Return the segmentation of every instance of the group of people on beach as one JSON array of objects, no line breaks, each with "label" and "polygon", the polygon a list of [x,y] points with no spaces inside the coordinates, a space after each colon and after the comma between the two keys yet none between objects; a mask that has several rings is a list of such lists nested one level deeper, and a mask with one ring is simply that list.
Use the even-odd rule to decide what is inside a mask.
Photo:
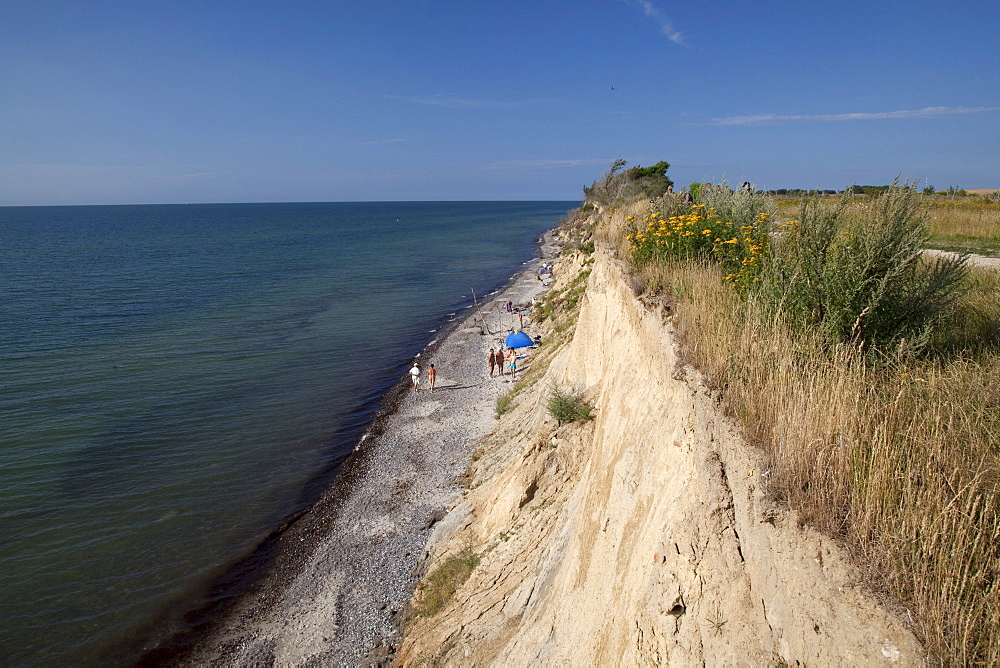
[{"label": "group of people on beach", "polygon": [[[491,348],[488,355],[489,377],[494,378],[494,370],[500,376],[506,375],[505,368],[510,374],[513,380],[516,380],[517,362],[517,352],[513,349],[509,349],[505,352],[501,345],[498,349]],[[410,368],[409,373],[414,391],[419,391],[419,387],[422,373],[418,363],[414,361],[414,365]],[[436,381],[436,370],[434,364],[431,364],[426,373],[430,391],[434,392]]]},{"label": "group of people on beach", "polygon": [[494,368],[501,377],[505,374],[504,368],[505,364],[509,370],[513,380],[516,380],[517,359],[517,355],[514,349],[509,349],[505,354],[502,346],[495,350],[491,347],[487,360],[490,378],[494,378]]},{"label": "group of people on beach", "polygon": [[[518,353],[512,348],[505,350],[502,344],[495,349],[491,347],[487,358],[489,377],[494,379],[494,372],[501,377],[509,373],[513,381],[516,381],[517,363]],[[418,364],[415,360],[408,373],[414,391],[419,391],[422,372]],[[500,310],[518,314],[523,328],[523,315],[513,301],[507,300],[500,305]],[[433,363],[429,367],[426,373],[430,391],[434,392],[436,380],[436,370]],[[552,269],[551,264],[542,268],[551,275]],[[534,336],[534,345],[539,345],[541,340],[539,336]],[[537,300],[533,296],[532,301],[532,308],[536,305]]]},{"label": "group of people on beach", "polygon": [[[409,371],[414,391],[418,391],[420,382],[421,371],[417,363],[415,362]],[[431,393],[435,390],[436,377],[436,371],[434,365],[432,363],[427,371],[427,377]]]}]

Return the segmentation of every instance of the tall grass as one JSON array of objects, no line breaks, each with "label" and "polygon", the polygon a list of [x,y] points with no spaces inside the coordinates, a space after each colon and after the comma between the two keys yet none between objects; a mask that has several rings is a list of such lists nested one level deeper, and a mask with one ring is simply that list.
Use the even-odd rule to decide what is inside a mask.
[{"label": "tall grass", "polygon": [[[976,253],[995,254],[1000,253],[1000,201],[983,197],[951,198],[921,195],[920,200],[926,208],[928,241],[927,247],[958,251],[965,250]],[[799,197],[772,197],[776,211],[776,220],[780,223],[798,219],[802,201]],[[872,198],[866,195],[850,196],[846,214],[855,215],[870,205]],[[842,197],[825,196],[812,199],[826,208],[841,205]]]},{"label": "tall grass", "polygon": [[[975,270],[962,280],[967,293],[945,314],[923,355],[901,354],[898,346],[884,348],[875,356],[846,339],[838,343],[822,327],[801,325],[775,311],[772,292],[733,290],[716,262],[668,260],[636,267],[636,282],[647,291],[669,292],[677,298],[673,311],[683,352],[722,393],[724,409],[739,419],[749,440],[767,453],[771,467],[764,473],[770,493],[793,509],[800,521],[843,539],[872,588],[890,594],[911,613],[914,627],[927,649],[946,664],[1000,664],[1000,435],[1000,306],[996,297],[997,275]],[[625,233],[606,228],[604,237],[619,240],[622,255],[629,255]],[[611,216],[605,226],[626,228],[625,216]],[[975,324],[973,334],[961,335],[970,323]]]},{"label": "tall grass", "polygon": [[934,201],[929,210],[929,232],[934,247],[947,248],[965,248],[981,252],[1000,251],[1000,202],[978,197],[970,199]]}]

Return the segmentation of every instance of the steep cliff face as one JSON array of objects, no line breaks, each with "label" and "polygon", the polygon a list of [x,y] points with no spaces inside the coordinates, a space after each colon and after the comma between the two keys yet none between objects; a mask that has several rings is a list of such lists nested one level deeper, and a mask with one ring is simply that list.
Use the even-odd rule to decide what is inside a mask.
[{"label": "steep cliff face", "polygon": [[[769,474],[762,459],[737,433],[692,369],[679,362],[668,319],[661,306],[642,303],[629,288],[624,274],[612,259],[598,252],[573,338],[553,359],[543,379],[514,399],[514,407],[478,448],[469,492],[438,528],[429,548],[431,568],[470,547],[480,558],[477,568],[440,613],[411,624],[397,658],[403,664],[542,665],[774,665],[781,662],[821,665],[921,664],[923,651],[902,623],[862,591],[833,541],[797,527],[793,519],[768,501],[764,490]],[[553,386],[580,391],[595,407],[595,420],[559,426],[547,413],[546,401]]]}]

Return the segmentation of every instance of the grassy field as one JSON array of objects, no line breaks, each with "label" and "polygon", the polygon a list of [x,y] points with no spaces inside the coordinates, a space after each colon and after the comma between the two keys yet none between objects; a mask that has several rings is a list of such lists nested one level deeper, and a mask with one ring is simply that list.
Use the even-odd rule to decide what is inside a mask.
[{"label": "grassy field", "polygon": [[[888,594],[902,605],[928,650],[947,665],[1000,665],[1000,338],[1000,272],[970,268],[957,287],[959,299],[943,310],[918,350],[907,337],[890,338],[891,344],[866,343],[857,338],[858,326],[838,332],[822,325],[804,326],[781,311],[796,296],[785,294],[777,309],[766,291],[747,283],[741,291],[711,251],[687,260],[641,253],[639,231],[636,220],[648,217],[649,205],[644,201],[606,213],[597,233],[626,259],[646,258],[635,266],[635,283],[639,292],[674,295],[675,322],[684,354],[720,390],[723,408],[739,420],[749,441],[769,454],[769,493],[796,513],[798,520],[840,538],[853,555],[870,589]],[[997,233],[994,203],[931,201],[933,215],[927,223],[935,239],[972,238],[975,250],[988,248]],[[833,239],[883,225],[878,216],[894,208],[859,199],[848,204],[842,215],[848,220]],[[779,230],[774,247],[800,228],[781,224],[802,218],[797,205],[781,199],[767,203]],[[850,253],[831,247],[845,257],[844,266],[816,272],[816,281],[837,269],[851,275]],[[910,277],[925,277],[929,269],[918,261]],[[833,209],[838,198],[826,198],[819,207]]]},{"label": "grassy field", "polygon": [[[932,195],[921,197],[921,201],[926,205],[927,215],[928,248],[960,252],[965,251],[1000,258],[1000,200],[982,196],[952,197]],[[774,199],[779,222],[794,220],[800,215],[801,198],[777,195]],[[854,196],[852,206],[860,209],[871,203],[871,197],[864,195]],[[841,195],[825,195],[818,200],[826,205],[833,206],[840,201]]]}]

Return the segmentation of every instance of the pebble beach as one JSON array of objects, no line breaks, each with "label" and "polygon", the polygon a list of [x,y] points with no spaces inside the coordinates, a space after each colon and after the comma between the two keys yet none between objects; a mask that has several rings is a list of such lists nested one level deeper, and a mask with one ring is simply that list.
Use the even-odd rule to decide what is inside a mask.
[{"label": "pebble beach", "polygon": [[[191,628],[178,634],[170,645],[149,653],[142,663],[254,665],[376,665],[391,662],[399,641],[399,626],[419,576],[420,563],[432,529],[461,495],[461,481],[477,441],[494,429],[496,399],[511,389],[510,375],[490,379],[487,361],[489,351],[522,322],[531,335],[530,304],[548,289],[537,277],[537,270],[557,257],[562,245],[553,230],[543,236],[538,257],[501,289],[456,318],[416,359],[423,371],[419,390],[415,392],[406,376],[386,396],[380,413],[330,488],[317,503],[269,537],[254,558],[261,563],[253,583],[188,618]],[[433,363],[437,371],[436,390],[430,392],[425,371]],[[232,579],[237,582],[248,563],[233,570]],[[509,314],[503,306],[509,301],[521,309]]]}]

